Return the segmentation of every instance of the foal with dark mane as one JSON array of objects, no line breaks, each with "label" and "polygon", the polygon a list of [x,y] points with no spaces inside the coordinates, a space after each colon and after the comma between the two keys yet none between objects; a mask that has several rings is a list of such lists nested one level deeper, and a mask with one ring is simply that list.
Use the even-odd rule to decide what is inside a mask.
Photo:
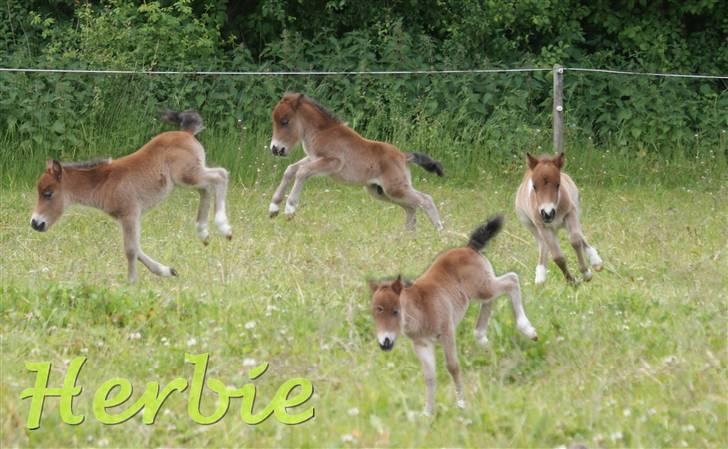
[{"label": "foal with dark mane", "polygon": [[209,237],[207,224],[211,193],[215,193],[215,222],[221,233],[229,239],[233,236],[224,207],[229,174],[222,168],[209,168],[205,166],[205,150],[194,136],[203,129],[202,119],[197,112],[188,111],[180,113],[168,112],[163,114],[162,119],[180,125],[181,131],[164,132],[156,136],[135,153],[116,160],[109,159],[90,163],[61,163],[54,160],[47,163],[46,169],[37,182],[38,200],[31,219],[31,228],[42,232],[47,231],[60,217],[68,205],[80,204],[102,210],[116,219],[123,229],[124,248],[128,263],[128,280],[133,283],[136,279],[136,260],[142,262],[152,273],[162,276],[176,276],[177,272],[173,268],[163,265],[146,255],[140,248],[141,217],[142,213],[156,206],[178,185],[196,188],[201,196],[197,219],[197,233],[206,245]]},{"label": "foal with dark mane", "polygon": [[306,157],[287,167],[281,183],[274,194],[269,209],[271,218],[277,215],[289,184],[294,182],[285,207],[285,214],[290,218],[294,216],[304,182],[312,176],[330,176],[336,180],[365,186],[368,192],[377,199],[393,203],[402,207],[406,213],[406,224],[409,229],[414,229],[416,222],[416,209],[422,208],[437,230],[442,229],[439,213],[431,197],[414,189],[407,163],[414,163],[440,176],[444,175],[441,164],[421,153],[404,153],[391,144],[365,139],[313,100],[300,93],[288,93],[278,103],[272,112],[273,133],[270,149],[274,155],[285,156],[301,141]]}]

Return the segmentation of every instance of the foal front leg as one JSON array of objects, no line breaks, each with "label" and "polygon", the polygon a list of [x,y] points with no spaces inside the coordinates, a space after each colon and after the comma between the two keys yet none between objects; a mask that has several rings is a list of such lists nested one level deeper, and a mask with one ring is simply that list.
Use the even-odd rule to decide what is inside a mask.
[{"label": "foal front leg", "polygon": [[141,249],[139,244],[140,238],[140,214],[136,213],[129,216],[125,217],[120,220],[124,237],[124,249],[128,264],[128,283],[135,283],[137,278],[136,261],[139,260],[154,274],[167,277],[172,276],[177,276],[177,272],[174,269],[159,263],[145,255]]},{"label": "foal front leg", "polygon": [[300,165],[295,175],[295,181],[287,200],[285,210],[285,215],[290,219],[294,216],[303,186],[304,182],[311,177],[316,176],[325,176],[337,171],[341,166],[341,161],[334,158],[318,158],[320,159],[308,160]]},{"label": "foal front leg", "polygon": [[269,206],[269,217],[272,218],[278,215],[281,203],[284,197],[286,191],[291,181],[293,181],[300,166],[310,160],[308,156],[295,163],[288,166],[285,171],[281,182],[274,193],[272,200]]},{"label": "foal front leg", "polygon": [[431,416],[434,412],[435,388],[436,383],[435,370],[435,357],[434,346],[432,342],[428,340],[423,341],[414,341],[413,343],[416,354],[420,361],[422,368],[426,385],[426,394],[425,407],[422,413],[426,416]]},{"label": "foal front leg", "polygon": [[465,408],[465,404],[463,396],[462,386],[459,367],[454,329],[451,328],[441,334],[441,343],[442,343],[445,356],[447,368],[454,382],[456,391],[456,404],[460,409]]},{"label": "foal front leg", "polygon": [[565,258],[560,248],[555,231],[545,228],[539,229],[541,238],[550,251],[556,264],[561,270],[568,283],[576,283],[575,279],[571,274],[568,269]]},{"label": "foal front leg", "polygon": [[588,246],[584,237],[578,218],[575,213],[571,213],[565,217],[565,223],[569,236],[570,242],[577,256],[580,271],[584,280],[589,282],[592,278],[592,273],[585,260],[585,249]]}]

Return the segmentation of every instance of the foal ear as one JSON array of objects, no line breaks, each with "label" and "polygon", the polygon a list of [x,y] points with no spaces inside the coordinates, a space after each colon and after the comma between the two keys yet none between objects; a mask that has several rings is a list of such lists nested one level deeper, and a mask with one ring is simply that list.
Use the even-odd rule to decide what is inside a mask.
[{"label": "foal ear", "polygon": [[538,163],[538,159],[534,158],[530,153],[527,153],[527,162],[530,169],[534,169],[535,167]]},{"label": "foal ear", "polygon": [[62,167],[59,161],[55,160],[51,160],[47,161],[47,171],[55,177],[57,181],[61,181],[62,175]]},{"label": "foal ear", "polygon": [[294,110],[298,108],[302,104],[303,98],[306,96],[302,93],[299,93],[297,97],[294,102],[293,107]]},{"label": "foal ear", "polygon": [[565,160],[565,156],[563,151],[561,152],[560,152],[554,160],[555,165],[560,169],[563,167]]},{"label": "foal ear", "polygon": [[376,280],[372,279],[368,279],[367,282],[370,289],[372,293],[376,292],[380,285],[379,284]]},{"label": "foal ear", "polygon": [[391,285],[392,290],[398,295],[399,295],[404,287],[402,280],[401,273]]}]

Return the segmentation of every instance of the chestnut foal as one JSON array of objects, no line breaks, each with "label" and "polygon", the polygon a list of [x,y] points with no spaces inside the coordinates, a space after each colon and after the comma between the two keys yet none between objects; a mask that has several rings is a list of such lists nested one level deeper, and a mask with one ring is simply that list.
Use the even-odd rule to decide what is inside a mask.
[{"label": "chestnut foal", "polygon": [[516,194],[515,207],[519,219],[534,236],[539,247],[539,258],[535,276],[535,283],[540,284],[546,281],[546,265],[550,251],[554,261],[561,270],[568,282],[574,283],[575,279],[569,271],[559,245],[557,235],[558,230],[565,226],[569,234],[570,241],[576,253],[581,273],[585,281],[591,280],[592,273],[585,260],[584,252],[596,271],[601,271],[603,263],[596,250],[588,244],[583,234],[579,218],[579,193],[573,180],[561,170],[564,164],[564,152],[554,157],[544,156],[536,158],[527,153],[528,168]]},{"label": "chestnut foal", "polygon": [[288,93],[278,103],[272,112],[273,133],[270,149],[275,156],[286,156],[299,142],[303,142],[304,158],[288,166],[281,182],[274,194],[269,209],[270,218],[277,215],[288,185],[294,180],[293,186],[286,202],[285,215],[291,219],[295,213],[304,182],[312,176],[330,176],[336,180],[365,186],[369,194],[378,199],[399,205],[406,211],[406,228],[414,229],[416,222],[416,209],[422,208],[438,231],[442,229],[439,214],[431,196],[413,189],[407,163],[414,163],[439,176],[443,176],[442,164],[421,153],[404,153],[391,144],[365,139],[317,103],[303,94]]},{"label": "chestnut foal", "polygon": [[522,303],[518,275],[512,272],[497,277],[491,264],[480,252],[489,240],[497,234],[502,226],[502,217],[497,217],[474,230],[466,246],[449,250],[438,256],[428,270],[412,283],[402,280],[400,275],[395,281],[369,282],[373,295],[371,305],[379,344],[382,350],[388,351],[392,349],[399,334],[403,333],[412,339],[415,351],[421,363],[427,388],[424,415],[431,415],[434,411],[435,375],[435,342],[439,339],[444,351],[447,367],[455,383],[457,406],[463,409],[464,403],[455,339],[456,327],[465,314],[472,298],[482,304],[475,330],[476,341],[483,346],[488,345],[487,328],[494,299],[503,294],[510,296],[517,329],[528,338],[536,340],[538,335],[526,315]]},{"label": "chestnut foal", "polygon": [[196,188],[201,196],[197,219],[197,234],[207,245],[209,237],[207,221],[209,213],[210,197],[214,189],[215,197],[215,222],[220,232],[230,240],[232,234],[225,208],[228,174],[224,168],[209,168],[205,166],[205,150],[194,136],[203,129],[202,119],[197,112],[189,111],[183,113],[167,112],[162,115],[162,120],[180,125],[181,131],[164,132],[156,136],[135,153],[118,159],[81,163],[61,163],[55,160],[47,162],[47,168],[37,181],[38,201],[32,215],[31,225],[34,230],[43,232],[48,230],[60,217],[67,206],[77,203],[102,210],[116,219],[122,226],[125,252],[128,262],[128,279],[132,284],[137,278],[136,261],[141,261],[152,273],[162,276],[177,276],[176,269],[160,264],[145,254],[140,247],[141,217],[142,213],[156,206],[172,191],[176,184]]}]

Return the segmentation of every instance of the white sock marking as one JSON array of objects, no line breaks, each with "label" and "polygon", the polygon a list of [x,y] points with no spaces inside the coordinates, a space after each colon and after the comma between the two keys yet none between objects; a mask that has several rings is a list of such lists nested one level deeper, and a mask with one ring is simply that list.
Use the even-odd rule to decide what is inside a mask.
[{"label": "white sock marking", "polygon": [[535,283],[537,284],[541,284],[545,282],[546,281],[546,277],[547,271],[545,266],[540,264],[536,266]]},{"label": "white sock marking", "polygon": [[586,250],[586,253],[589,258],[591,265],[595,267],[598,270],[602,268],[603,262],[596,250],[592,247],[588,247]]},{"label": "white sock marking", "polygon": [[285,215],[292,215],[296,212],[296,208],[288,203],[286,203],[285,211]]}]

